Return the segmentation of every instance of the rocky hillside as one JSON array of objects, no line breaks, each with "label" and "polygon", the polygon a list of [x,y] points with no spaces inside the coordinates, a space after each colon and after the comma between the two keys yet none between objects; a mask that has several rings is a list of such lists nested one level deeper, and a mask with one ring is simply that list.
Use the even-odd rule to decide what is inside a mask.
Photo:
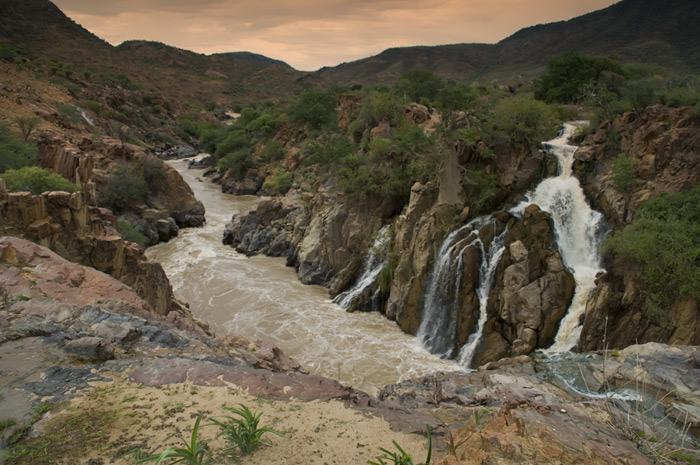
[{"label": "rocky hillside", "polygon": [[674,0],[661,3],[651,0],[624,0],[605,9],[564,21],[525,28],[496,44],[461,44],[427,47],[412,47],[389,49],[375,56],[329,68],[323,68],[317,72],[324,79],[345,85],[360,84],[393,83],[406,71],[416,68],[430,69],[444,78],[460,82],[489,82],[496,80],[504,84],[531,78],[544,71],[549,58],[572,50],[591,55],[613,56],[624,62],[640,62],[653,63],[677,70],[679,74],[700,70],[700,38],[693,21],[700,13],[700,6],[692,0]]},{"label": "rocky hillside", "polygon": [[115,47],[95,36],[67,17],[50,0],[34,0],[19,2],[4,0],[0,3],[4,20],[0,26],[0,42],[19,52],[18,60],[37,58],[49,61],[58,69],[68,70],[74,74],[89,74],[91,81],[137,86],[156,91],[166,99],[195,102],[214,102],[231,104],[235,101],[281,97],[297,89],[296,82],[303,74],[273,60],[252,60],[249,55],[219,55],[205,56],[154,42],[130,41]]}]

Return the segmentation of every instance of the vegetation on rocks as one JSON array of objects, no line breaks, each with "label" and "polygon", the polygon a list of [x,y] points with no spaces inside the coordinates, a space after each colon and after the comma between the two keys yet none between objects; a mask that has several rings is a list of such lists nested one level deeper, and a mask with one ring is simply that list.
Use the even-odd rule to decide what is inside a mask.
[{"label": "vegetation on rocks", "polygon": [[79,190],[79,186],[71,182],[59,175],[35,166],[26,166],[18,169],[10,169],[1,174],[0,177],[5,180],[7,189],[11,191],[27,191],[36,195],[49,191],[63,191],[72,193]]},{"label": "vegetation on rocks", "polygon": [[618,265],[632,271],[642,279],[645,285],[645,293],[649,296],[647,311],[657,319],[664,320],[664,308],[675,298],[700,298],[700,187],[695,187],[687,191],[675,193],[663,193],[641,205],[635,214],[633,221],[622,230],[609,237],[605,243],[605,251],[611,254]]},{"label": "vegetation on rocks", "polygon": [[36,144],[28,141],[19,139],[13,136],[12,132],[7,124],[0,124],[0,174],[9,169],[18,169],[25,166],[32,166],[36,163],[37,148]]}]

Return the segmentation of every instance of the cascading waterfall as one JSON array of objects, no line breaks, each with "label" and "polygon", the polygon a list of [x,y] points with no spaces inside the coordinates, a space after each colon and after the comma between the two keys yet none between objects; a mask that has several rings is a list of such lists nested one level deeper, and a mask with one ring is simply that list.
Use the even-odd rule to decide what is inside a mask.
[{"label": "cascading waterfall", "polygon": [[493,284],[496,269],[505,250],[504,240],[508,230],[506,227],[503,232],[492,241],[487,254],[484,254],[483,245],[479,242],[483,258],[480,265],[479,278],[479,286],[477,290],[477,296],[479,300],[479,318],[477,324],[477,330],[469,336],[466,344],[461,348],[458,361],[461,366],[466,367],[470,367],[472,362],[475,350],[482,336],[485,324],[487,320],[487,311],[488,297]]},{"label": "cascading waterfall", "polygon": [[588,298],[595,285],[595,278],[598,272],[603,271],[600,267],[600,242],[607,232],[608,227],[602,214],[591,209],[577,178],[571,175],[574,154],[577,148],[568,144],[576,129],[585,123],[566,123],[557,138],[544,143],[547,150],[559,159],[559,175],[543,180],[532,192],[527,194],[527,200],[515,207],[511,212],[520,215],[528,205],[535,204],[550,214],[554,223],[555,237],[565,265],[573,271],[576,287],[575,293],[566,315],[562,320],[555,341],[548,351],[555,352],[568,351],[577,344],[582,328],[580,322]]},{"label": "cascading waterfall", "polygon": [[386,264],[386,246],[390,239],[389,230],[389,226],[384,226],[378,233],[364,261],[362,273],[353,287],[346,291],[337,295],[332,301],[336,303],[343,309],[347,309],[351,306],[353,301],[361,295],[374,284],[379,274]]},{"label": "cascading waterfall", "polygon": [[[469,336],[469,340],[460,353],[460,365],[467,367],[475,348],[481,336],[486,319],[486,307],[488,296],[493,280],[494,271],[503,252],[503,240],[507,231],[504,231],[492,241],[487,253],[478,233],[480,228],[489,223],[496,222],[492,217],[484,216],[475,219],[449,234],[440,247],[435,264],[427,282],[422,304],[422,319],[417,336],[432,353],[448,358],[453,355],[457,333],[457,320],[460,303],[459,294],[463,270],[463,253],[470,246],[478,247],[481,261],[479,272],[479,284],[477,294],[480,304],[480,314],[476,332]],[[460,237],[465,230],[470,230],[468,235]]]}]

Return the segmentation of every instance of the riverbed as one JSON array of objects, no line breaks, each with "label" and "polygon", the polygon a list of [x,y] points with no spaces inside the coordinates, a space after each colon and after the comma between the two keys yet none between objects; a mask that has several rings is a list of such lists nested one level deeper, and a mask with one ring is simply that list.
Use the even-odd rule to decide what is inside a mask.
[{"label": "riverbed", "polygon": [[191,186],[197,198],[205,204],[207,221],[206,226],[181,230],[179,236],[169,242],[149,248],[147,255],[161,263],[171,282],[176,296],[189,304],[195,317],[208,323],[218,335],[241,335],[252,341],[260,339],[272,342],[314,374],[325,376],[370,393],[375,394],[385,385],[437,371],[456,371],[461,368],[453,361],[441,359],[429,353],[415,337],[402,332],[396,324],[377,313],[347,313],[329,299],[327,290],[323,287],[304,285],[298,279],[294,269],[286,266],[284,259],[261,256],[248,257],[221,243],[224,227],[234,213],[245,212],[256,206],[260,199],[252,196],[235,196],[221,193],[219,186],[203,177],[203,170],[187,170],[188,159],[170,162]]}]

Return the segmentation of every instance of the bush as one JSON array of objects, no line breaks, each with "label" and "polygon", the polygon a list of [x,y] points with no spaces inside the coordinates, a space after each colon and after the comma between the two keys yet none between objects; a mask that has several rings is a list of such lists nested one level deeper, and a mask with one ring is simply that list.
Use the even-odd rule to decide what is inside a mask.
[{"label": "bush", "polygon": [[404,72],[396,83],[395,87],[400,96],[405,97],[413,102],[420,102],[422,98],[431,101],[436,100],[441,89],[444,85],[441,78],[431,71],[426,69],[415,69]]},{"label": "bush", "polygon": [[587,56],[574,51],[550,58],[547,74],[535,81],[535,98],[550,103],[574,104],[579,103],[585,98],[585,90],[587,86],[596,85],[604,79],[606,72],[621,75],[625,74],[622,67],[615,59],[603,57]]},{"label": "bush", "polygon": [[284,156],[286,152],[282,146],[278,141],[271,140],[267,142],[260,153],[260,160],[266,163],[269,163],[281,160]]},{"label": "bush", "polygon": [[79,186],[71,182],[59,175],[45,170],[41,168],[33,166],[34,167],[23,167],[15,170],[11,169],[0,175],[6,181],[7,189],[11,191],[28,191],[36,195],[49,191],[63,191],[72,193],[79,190]]},{"label": "bush", "polygon": [[270,191],[275,192],[281,195],[285,195],[291,188],[293,184],[293,173],[280,170],[276,170],[273,176],[266,181],[263,186],[264,189]]},{"label": "bush", "polygon": [[700,187],[696,186],[689,191],[677,193],[663,193],[641,205],[635,213],[633,221],[622,230],[609,237],[604,244],[604,251],[612,255],[615,262],[621,269],[630,270],[638,275],[645,284],[644,289],[648,299],[646,309],[650,315],[658,321],[663,321],[665,314],[660,310],[677,298],[700,298]]},{"label": "bush", "polygon": [[634,182],[635,174],[635,170],[634,161],[623,153],[620,153],[614,161],[612,166],[613,182],[617,190],[624,193],[627,193],[631,191]]},{"label": "bush", "polygon": [[351,154],[355,151],[354,144],[345,137],[337,135],[326,135],[310,145],[311,155],[303,163],[307,165],[316,164],[328,165],[337,163],[346,156]]},{"label": "bush", "polygon": [[497,176],[488,174],[482,170],[467,170],[463,179],[463,183],[469,204],[475,212],[484,211],[491,203],[495,199],[497,192]]},{"label": "bush", "polygon": [[560,124],[553,108],[540,101],[521,96],[515,96],[501,100],[497,105],[492,116],[492,125],[498,131],[504,134],[514,143],[523,143],[535,148],[541,142],[552,138]]},{"label": "bush", "polygon": [[14,137],[6,124],[0,124],[0,174],[9,169],[17,169],[26,166],[31,166],[35,164],[38,150],[36,144],[20,140]]},{"label": "bush", "polygon": [[135,203],[145,201],[149,191],[148,186],[143,176],[142,172],[135,167],[125,165],[118,167],[112,171],[106,183],[99,192],[100,205],[111,209],[116,212],[120,212]]},{"label": "bush", "polygon": [[320,129],[331,126],[337,119],[337,110],[336,112],[337,100],[336,95],[329,91],[319,90],[305,90],[299,97],[289,108],[288,114],[292,122],[298,124],[305,125],[312,129]]},{"label": "bush", "polygon": [[231,169],[236,176],[242,176],[249,169],[255,166],[251,153],[250,153],[249,149],[244,148],[228,154],[219,160],[217,165],[220,172],[224,172]]},{"label": "bush", "polygon": [[147,239],[138,229],[134,228],[130,222],[126,221],[119,221],[118,224],[119,231],[123,239],[137,244],[142,247],[146,246]]}]

